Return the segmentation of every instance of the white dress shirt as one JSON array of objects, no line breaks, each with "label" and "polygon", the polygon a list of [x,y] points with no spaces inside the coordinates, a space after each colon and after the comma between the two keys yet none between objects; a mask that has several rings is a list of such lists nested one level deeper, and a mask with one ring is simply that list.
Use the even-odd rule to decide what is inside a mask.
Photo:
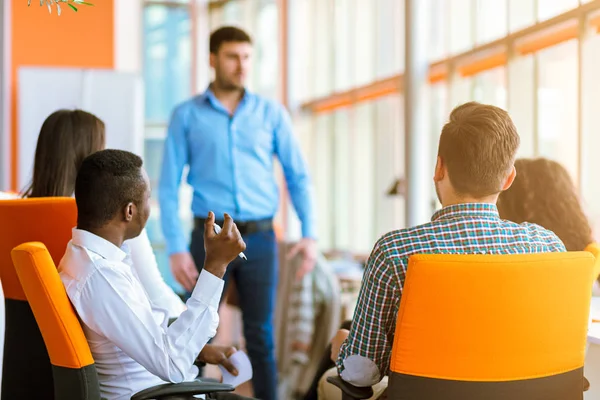
[{"label": "white dress shirt", "polygon": [[167,310],[169,318],[177,318],[185,309],[185,305],[178,295],[174,292],[172,288],[166,284],[161,274],[149,239],[145,228],[138,237],[124,242],[129,246],[132,264],[152,304]]},{"label": "white dress shirt", "polygon": [[178,382],[194,380],[199,370],[192,364],[203,347],[216,333],[219,319],[217,311],[223,288],[223,281],[206,271],[202,271],[192,295],[186,304],[187,308],[171,326],[167,327],[168,315],[165,309],[155,306],[149,299],[132,265],[126,244],[121,248],[87,231],[73,229],[73,237],[59,266],[59,272],[68,295],[82,322],[83,328],[96,364],[102,397],[111,400],[124,400],[140,390],[166,382]]}]

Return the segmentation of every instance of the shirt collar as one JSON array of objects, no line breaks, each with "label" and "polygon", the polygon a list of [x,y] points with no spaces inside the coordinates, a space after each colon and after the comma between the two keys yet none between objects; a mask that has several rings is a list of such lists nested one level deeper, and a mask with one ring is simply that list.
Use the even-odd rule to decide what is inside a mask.
[{"label": "shirt collar", "polygon": [[[208,102],[215,108],[226,110],[221,103],[216,97],[212,89],[210,84],[205,91],[198,97],[201,102]],[[253,99],[253,94],[248,89],[244,88],[244,94],[238,106],[238,110],[236,112],[240,110],[242,106],[246,104],[252,97]]]},{"label": "shirt collar", "polygon": [[435,213],[432,218],[432,221],[446,220],[460,218],[495,218],[499,219],[499,215],[497,207],[495,204],[485,203],[465,203],[461,204],[451,205],[443,208]]},{"label": "shirt collar", "polygon": [[90,232],[81,229],[73,228],[72,233],[72,243],[93,252],[110,261],[120,262],[124,262],[129,254],[129,247],[125,244],[120,248],[105,239]]}]

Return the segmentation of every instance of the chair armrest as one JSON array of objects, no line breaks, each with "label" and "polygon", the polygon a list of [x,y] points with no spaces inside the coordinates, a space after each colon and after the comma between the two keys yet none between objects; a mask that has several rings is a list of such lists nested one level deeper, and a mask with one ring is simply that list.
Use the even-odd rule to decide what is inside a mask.
[{"label": "chair armrest", "polygon": [[234,390],[234,387],[230,385],[212,382],[208,382],[196,380],[197,381],[184,382],[175,384],[173,383],[168,383],[155,386],[149,388],[141,391],[132,396],[130,400],[167,400],[171,397],[179,399],[183,396],[189,396],[201,394],[206,394],[220,392],[230,392]]},{"label": "chair armrest", "polygon": [[342,380],[338,375],[333,377],[328,377],[327,381],[342,390],[342,400],[361,399],[367,399],[373,396],[373,392],[372,387],[358,387],[351,384]]}]

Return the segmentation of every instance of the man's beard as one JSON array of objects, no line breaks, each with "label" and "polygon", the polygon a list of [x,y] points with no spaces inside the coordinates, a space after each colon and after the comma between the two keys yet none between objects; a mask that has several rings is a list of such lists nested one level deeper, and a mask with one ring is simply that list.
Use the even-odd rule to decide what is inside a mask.
[{"label": "man's beard", "polygon": [[220,89],[224,91],[239,91],[244,89],[244,88],[243,84],[239,85],[229,80],[220,78],[222,79],[218,79],[218,84]]}]

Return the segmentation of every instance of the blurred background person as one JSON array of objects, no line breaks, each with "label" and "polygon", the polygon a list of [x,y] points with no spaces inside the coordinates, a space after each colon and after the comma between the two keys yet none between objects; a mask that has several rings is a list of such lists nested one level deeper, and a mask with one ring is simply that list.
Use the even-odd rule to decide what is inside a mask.
[{"label": "blurred background person", "polygon": [[[316,258],[315,228],[312,185],[299,144],[293,134],[290,118],[283,106],[249,91],[246,87],[252,53],[252,44],[249,34],[235,27],[221,27],[210,35],[210,66],[214,69],[215,78],[205,92],[177,106],[171,118],[165,143],[159,190],[162,228],[166,240],[172,272],[179,283],[189,292],[203,267],[205,255],[203,229],[206,214],[212,210],[218,215],[229,214],[233,216],[247,244],[247,261],[237,259],[228,269],[225,280],[234,280],[242,313],[243,331],[249,356],[254,370],[253,383],[256,397],[266,400],[276,399],[277,381],[274,342],[274,316],[277,281],[277,249],[273,221],[279,205],[279,193],[274,170],[275,156],[281,164],[292,202],[301,221],[303,237],[291,251],[290,257],[300,252],[305,259],[299,270],[299,277],[313,269]],[[189,166],[187,181],[193,188],[192,210],[194,217],[194,228],[189,246],[179,219],[179,188],[185,166]]]}]

